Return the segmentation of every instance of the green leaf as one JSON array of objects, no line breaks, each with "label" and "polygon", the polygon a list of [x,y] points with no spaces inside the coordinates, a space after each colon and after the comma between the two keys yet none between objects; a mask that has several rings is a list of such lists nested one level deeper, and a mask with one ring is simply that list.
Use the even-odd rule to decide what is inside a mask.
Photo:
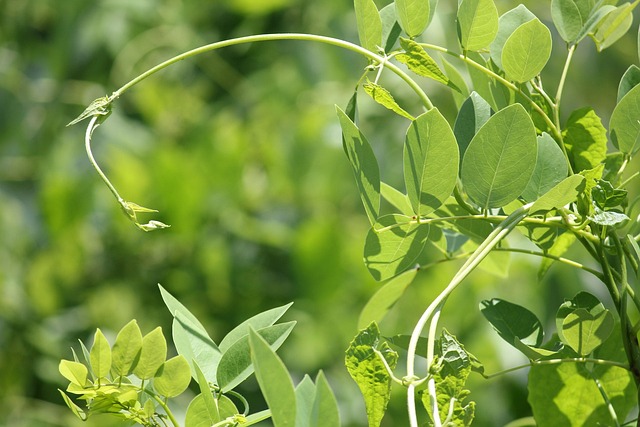
[{"label": "green leaf", "polygon": [[[222,388],[222,392],[227,392],[233,389],[247,378],[253,373],[254,369],[250,352],[249,339],[247,334],[234,343],[222,356],[219,363],[217,371],[218,386]],[[278,324],[263,328],[256,332],[271,346],[274,351],[281,346],[289,335],[296,323],[297,322],[285,322],[287,323]],[[249,330],[254,330],[251,326]]]},{"label": "green leaf", "polygon": [[403,30],[410,38],[414,38],[420,35],[425,30],[428,25],[430,17],[430,2],[425,0],[394,0],[398,21]]},{"label": "green leaf", "polygon": [[610,121],[610,133],[612,142],[617,149],[626,154],[631,155],[636,153],[640,147],[640,84],[629,91],[619,102],[616,106],[612,114]]},{"label": "green leaf", "polygon": [[211,427],[216,421],[211,418],[207,409],[204,398],[202,394],[198,394],[188,405],[185,417],[185,427]]},{"label": "green leaf", "polygon": [[501,57],[502,67],[508,78],[517,82],[523,83],[532,79],[541,72],[549,59],[552,47],[552,41],[551,34],[548,28],[536,18],[519,26],[506,41],[503,47]]},{"label": "green leaf", "polygon": [[559,338],[565,343],[569,343],[563,333],[563,324],[566,317],[576,310],[583,309],[594,316],[600,314],[606,310],[604,306],[597,297],[585,291],[581,291],[574,296],[571,300],[565,300],[564,302],[559,308],[556,313],[555,320],[556,328]]},{"label": "green leaf", "polygon": [[568,345],[582,356],[587,356],[596,348],[600,346],[611,334],[615,322],[611,313],[607,310],[602,311],[594,315],[585,309],[579,308],[570,313],[564,320],[562,326],[563,335]]},{"label": "green leaf", "polygon": [[455,86],[459,90],[452,90],[451,93],[457,108],[459,109],[467,98],[469,97],[470,93],[465,80],[459,70],[442,56],[441,56],[440,60],[443,65],[445,75],[446,75],[451,85]]},{"label": "green leaf", "polygon": [[398,61],[406,65],[411,71],[420,76],[429,78],[453,88],[459,90],[440,69],[438,65],[419,44],[412,40],[404,38],[400,38],[400,43],[405,53],[397,54],[395,57]]},{"label": "green leaf", "polygon": [[386,342],[380,342],[380,333],[375,321],[365,329],[361,330],[351,342],[345,357],[345,364],[349,373],[358,386],[364,398],[369,427],[379,427],[390,398],[391,378],[383,362],[373,350],[378,350],[382,355],[391,369],[395,368],[398,357],[397,353],[391,350]]},{"label": "green leaf", "polygon": [[366,138],[354,123],[340,108],[336,106],[336,110],[339,118],[348,158],[351,164],[364,207],[370,222],[374,224],[379,215],[380,203],[380,175],[377,161],[374,153]]},{"label": "green leaf", "polygon": [[126,376],[131,373],[139,355],[142,345],[142,334],[136,320],[133,320],[128,323],[118,332],[112,351],[112,370],[115,375],[120,376]]},{"label": "green leaf", "polygon": [[[617,366],[605,365],[591,365],[583,363],[566,362],[558,364],[532,366],[529,373],[528,389],[529,393],[528,398],[538,427],[553,427],[562,426],[575,427],[603,425],[613,425],[611,410],[602,394],[606,395],[619,421],[626,419],[628,413],[637,403],[637,390],[631,374],[628,370]],[[618,324],[615,334],[596,351],[595,358],[622,362],[625,357]]]},{"label": "green leaf", "polygon": [[561,149],[553,138],[548,133],[544,133],[537,137],[537,159],[535,168],[530,180],[522,194],[522,198],[529,202],[535,201],[550,190],[564,179],[566,178],[568,171],[568,165]]},{"label": "green leaf", "polygon": [[480,309],[482,313],[501,337],[507,342],[512,345],[518,340],[527,345],[537,347],[541,346],[543,338],[543,329],[541,324],[537,317],[532,312],[521,306],[500,299],[494,298],[495,299],[482,301],[480,305]]},{"label": "green leaf", "polygon": [[183,355],[192,367],[192,376],[196,378],[195,363],[199,365],[208,381],[216,383],[216,372],[221,356],[221,352],[205,331],[198,326],[193,324],[188,316],[185,316],[183,312],[179,311],[175,315],[172,325],[172,337],[178,354]]},{"label": "green leaf", "polygon": [[393,49],[402,31],[402,29],[398,23],[396,18],[395,7],[394,3],[391,3],[381,9],[379,13],[382,24],[382,35],[383,47],[385,52],[391,52]]},{"label": "green leaf", "polygon": [[84,387],[87,385],[88,375],[88,369],[84,364],[77,362],[66,360],[61,360],[59,364],[59,370],[60,374],[73,384],[74,384],[80,387]]},{"label": "green leaf", "polygon": [[[563,233],[559,234],[552,244],[551,248],[547,249],[545,253],[558,257],[562,256],[576,240],[576,236],[572,233],[568,232]],[[542,279],[555,260],[548,258],[543,258],[538,273],[538,278]]]},{"label": "green leaf", "polygon": [[575,41],[583,28],[586,24],[591,11],[590,1],[586,0],[551,0],[551,13],[553,22],[561,37],[568,43]]},{"label": "green leaf", "polygon": [[102,122],[111,114],[112,110],[112,106],[111,104],[113,100],[106,96],[95,99],[78,117],[77,117],[72,121],[65,126],[71,126],[81,121],[94,116],[102,116]]},{"label": "green leaf", "polygon": [[624,96],[632,89],[640,83],[640,68],[632,63],[623,75],[619,84],[616,103],[619,103]]},{"label": "green leaf", "polygon": [[595,29],[606,17],[611,11],[615,10],[615,6],[609,5],[602,5],[599,7],[597,7],[591,11],[586,23],[581,30],[573,43],[578,43],[585,37],[593,33]]},{"label": "green leaf", "polygon": [[157,393],[165,397],[170,398],[180,395],[187,389],[191,380],[191,369],[189,363],[181,354],[166,361],[156,373],[153,384]]},{"label": "green leaf", "polygon": [[[456,231],[470,238],[474,243],[478,244],[482,243],[493,230],[493,226],[489,222],[472,219],[447,220],[446,224]],[[468,215],[468,212],[458,205],[457,201],[452,197],[441,207],[436,211],[434,216],[440,218],[456,217]]]},{"label": "green leaf", "polygon": [[605,211],[596,206],[594,208],[594,215],[589,216],[590,220],[597,224],[605,226],[613,226],[621,223],[630,219],[627,215],[623,213],[614,211]]},{"label": "green leaf", "polygon": [[227,351],[234,343],[243,337],[248,335],[249,329],[250,327],[257,330],[271,326],[284,315],[293,303],[290,303],[285,305],[268,310],[258,314],[246,320],[229,332],[221,341],[219,345],[219,350],[223,353]]},{"label": "green leaf", "polygon": [[167,344],[161,327],[158,327],[143,337],[142,341],[142,345],[138,362],[132,372],[139,378],[143,380],[153,378],[156,373],[165,361],[167,353]]},{"label": "green leaf", "polygon": [[380,47],[382,47],[382,22],[377,8],[373,0],[354,0],[354,7],[356,16],[357,28],[361,46],[373,52],[377,52]]},{"label": "green leaf", "polygon": [[489,46],[496,36],[498,29],[498,12],[493,0],[462,0],[458,8],[457,16],[460,42],[464,50],[476,51],[484,49]]},{"label": "green leaf", "polygon": [[400,107],[395,100],[388,90],[381,86],[372,82],[368,81],[362,86],[365,91],[374,101],[397,114],[410,120],[413,120],[413,116],[412,116],[407,112]]},{"label": "green leaf", "polygon": [[197,363],[194,363],[194,366],[196,374],[195,376],[200,390],[200,395],[202,399],[202,405],[204,408],[204,413],[201,413],[201,417],[209,421],[209,425],[213,425],[221,420],[221,415],[219,410],[218,401],[215,399],[211,390],[211,386]]},{"label": "green leaf", "polygon": [[[495,38],[490,46],[490,56],[492,61],[503,70],[502,58],[503,50],[505,44],[508,39],[521,25],[536,19],[536,16],[523,5],[522,4],[505,13],[499,18],[498,27],[498,31]],[[480,91],[479,92],[485,99],[489,99]]]},{"label": "green leaf", "polygon": [[66,404],[71,410],[80,420],[85,421],[87,420],[88,416],[84,410],[74,403],[68,395],[61,390],[59,388],[58,390],[62,396],[62,397]]},{"label": "green leaf", "polygon": [[387,313],[399,299],[403,294],[405,290],[413,281],[417,273],[418,269],[412,269],[397,276],[388,282],[375,293],[369,300],[362,310],[359,317],[357,329],[363,329],[372,322],[380,322]]},{"label": "green leaf", "polygon": [[560,208],[570,203],[575,201],[585,188],[585,180],[583,176],[577,174],[568,177],[559,183],[537,200],[530,209],[530,213],[544,212]]},{"label": "green leaf", "polygon": [[170,312],[172,316],[176,317],[176,313],[180,312],[181,316],[201,332],[206,335],[208,335],[204,327],[194,315],[181,303],[172,295],[164,288],[159,284],[158,285],[159,289],[164,302]]},{"label": "green leaf", "polygon": [[456,184],[459,165],[459,154],[455,136],[448,123],[436,107],[419,116],[413,121],[408,130],[404,147],[404,175],[408,196],[415,213],[419,217],[429,214],[442,205],[452,193]]},{"label": "green leaf", "polygon": [[472,140],[467,149],[462,163],[461,178],[464,189],[472,200],[483,209],[502,207],[517,198],[525,189],[533,173],[536,163],[537,153],[535,129],[530,117],[520,104],[515,104],[496,113],[485,123]]},{"label": "green leaf", "polygon": [[592,108],[586,106],[571,113],[563,133],[563,140],[571,159],[575,172],[593,168],[604,162],[607,152],[607,139],[606,130],[602,124],[601,120]]},{"label": "green leaf", "polygon": [[305,374],[302,380],[298,384],[295,389],[297,409],[296,410],[296,427],[309,427],[315,399],[316,390],[316,386],[308,375]]},{"label": "green leaf", "polygon": [[480,128],[488,121],[492,114],[491,106],[474,90],[463,103],[458,112],[454,126],[454,132],[459,148],[461,158],[463,159],[469,144]]},{"label": "green leaf", "polygon": [[90,353],[90,360],[93,373],[98,378],[103,378],[107,377],[110,371],[112,362],[110,345],[106,338],[99,328],[97,329],[94,336],[94,341]]},{"label": "green leaf", "polygon": [[316,387],[315,398],[311,414],[309,426],[312,427],[340,427],[340,420],[338,406],[335,396],[329,385],[323,372],[320,370],[316,378]]},{"label": "green leaf", "polygon": [[413,222],[408,218],[397,215],[389,215],[379,218],[378,222],[369,232],[366,239],[364,250],[364,261],[371,275],[378,281],[386,280],[395,276],[410,268],[421,253],[426,244],[429,233],[429,226],[425,224],[421,225]]},{"label": "green leaf", "polygon": [[274,427],[280,427],[295,426],[296,416],[296,398],[293,384],[284,364],[269,345],[258,333],[251,329],[248,336],[251,352],[251,360],[254,366],[257,380],[264,397],[270,410]]},{"label": "green leaf", "polygon": [[595,43],[598,51],[602,51],[613,44],[627,33],[632,24],[633,18],[632,13],[638,2],[633,3],[625,3],[610,11],[599,23],[591,36]]},{"label": "green leaf", "polygon": [[400,213],[406,216],[413,216],[413,209],[407,195],[402,193],[393,187],[381,181],[381,196],[394,207],[400,211]]}]

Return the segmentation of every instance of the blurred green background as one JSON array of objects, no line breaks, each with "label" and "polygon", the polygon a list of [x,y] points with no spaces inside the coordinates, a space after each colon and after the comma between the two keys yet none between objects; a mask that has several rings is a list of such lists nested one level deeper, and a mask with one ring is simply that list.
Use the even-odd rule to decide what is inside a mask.
[{"label": "blurred green background", "polygon": [[[156,287],[160,282],[200,318],[217,341],[242,320],[266,309],[292,301],[296,302],[286,317],[299,323],[280,353],[297,380],[324,368],[339,399],[344,426],[366,426],[362,399],[343,366],[344,351],[355,334],[358,313],[379,285],[369,276],[362,262],[362,247],[368,226],[342,146],[333,104],[345,105],[367,62],[353,54],[330,47],[301,42],[279,42],[236,47],[181,62],[138,85],[119,100],[111,118],[94,133],[94,153],[125,199],[160,210],[153,218],[173,225],[169,230],[143,234],[128,221],[89,164],[83,148],[84,126],[64,127],[94,99],[109,93],[156,63],[188,49],[214,41],[261,32],[308,32],[358,40],[350,0],[224,0],[199,2],[172,0],[0,0],[0,426],[82,426],[63,405],[57,389],[67,386],[56,370],[60,358],[69,358],[78,339],[87,343],[98,326],[110,337],[134,317],[145,333],[160,324],[169,338],[171,321]],[[541,283],[536,279],[537,259],[513,256],[508,275],[474,272],[463,290],[450,298],[441,322],[494,372],[524,362],[493,333],[476,308],[481,299],[500,297],[525,305],[549,324],[558,305],[583,287],[604,296],[602,286],[568,268],[555,265]],[[565,117],[574,107],[589,104],[608,122],[619,78],[630,63],[638,63],[635,30],[613,47],[598,56],[589,40],[580,46],[567,84]],[[526,370],[488,381],[473,377],[470,386],[478,407],[476,426],[498,426],[531,413],[526,401]],[[361,127],[379,155],[384,181],[401,186],[401,154],[406,122],[361,97]],[[381,326],[385,336],[408,332],[428,303],[444,287],[459,264],[446,263],[424,271]],[[453,2],[442,1],[437,17],[424,38],[454,46]],[[406,425],[403,391],[397,388],[384,426]],[[450,94],[422,79],[434,101],[452,122],[455,117]],[[554,88],[564,59],[564,46],[558,42],[543,81]],[[416,102],[394,78],[385,74],[385,83],[409,111],[419,111]],[[548,2],[528,1],[526,5],[548,23]],[[249,381],[241,391],[262,405],[256,383]],[[90,419],[91,426],[116,426],[109,417]],[[516,4],[511,1],[496,1],[501,14]],[[422,261],[435,260],[431,251]]]}]

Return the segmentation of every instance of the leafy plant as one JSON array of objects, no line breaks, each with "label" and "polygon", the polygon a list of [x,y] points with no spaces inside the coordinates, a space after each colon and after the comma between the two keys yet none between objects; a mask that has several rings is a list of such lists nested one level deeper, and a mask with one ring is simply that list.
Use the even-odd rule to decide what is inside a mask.
[{"label": "leafy plant", "polygon": [[[528,308],[497,298],[480,302],[480,311],[501,337],[529,359],[529,401],[537,426],[624,425],[637,408],[640,379],[640,348],[637,337],[640,300],[629,274],[638,275],[640,259],[640,231],[635,216],[635,201],[629,201],[629,186],[640,173],[626,174],[627,166],[640,147],[640,97],[638,67],[632,64],[622,78],[607,130],[592,107],[576,109],[562,122],[561,107],[575,49],[590,36],[599,52],[611,46],[629,30],[638,1],[621,4],[591,0],[551,0],[551,16],[556,32],[567,48],[565,63],[554,91],[541,78],[554,47],[552,31],[523,5],[500,14],[493,0],[460,0],[456,16],[459,43],[454,48],[431,44],[423,34],[437,12],[437,0],[397,0],[379,11],[373,0],[354,1],[360,45],[330,37],[306,34],[276,34],[254,35],[213,43],[171,58],[130,81],[111,95],[96,100],[70,125],[89,118],[84,144],[91,162],[133,224],[145,231],[169,227],[156,219],[141,225],[136,214],[154,211],[123,200],[92,157],[91,141],[94,130],[109,117],[113,103],[134,85],[177,61],[232,45],[280,40],[312,41],[340,47],[363,55],[369,62],[345,110],[336,106],[344,147],[371,228],[365,239],[363,259],[374,279],[387,282],[371,299],[360,316],[360,331],[347,350],[345,365],[364,395],[369,426],[380,426],[394,381],[405,388],[410,425],[467,426],[473,422],[475,407],[465,383],[472,371],[489,378],[480,362],[450,333],[438,326],[447,298],[483,260],[499,251],[525,253],[543,258],[541,277],[555,260],[594,275],[605,287],[610,308],[589,292],[581,292],[558,307],[555,333],[545,336],[542,323]],[[142,338],[134,323],[124,327],[112,349],[99,330],[82,364],[77,357],[60,365],[61,372],[71,383],[67,391],[88,400],[88,411],[79,408],[65,395],[65,401],[81,419],[95,412],[111,412],[147,426],[175,420],[163,399],[178,395],[188,384],[185,373],[189,370],[201,389],[187,412],[187,425],[251,424],[268,415],[237,411],[226,395],[255,371],[275,425],[338,425],[337,406],[323,374],[314,383],[307,377],[295,388],[284,366],[273,351],[288,335],[294,324],[275,324],[287,307],[261,313],[239,326],[216,346],[198,320],[165,290],[160,289],[173,318],[173,338],[179,357],[166,361],[166,342],[156,330]],[[443,290],[427,307],[409,336],[382,337],[378,325],[423,267],[423,251],[429,244],[441,253],[443,261],[467,259]],[[405,136],[402,169],[405,189],[383,182],[376,154],[358,123],[357,103],[360,86],[373,101],[410,122]],[[453,127],[419,84],[419,77],[432,80],[450,89],[458,107]],[[425,110],[414,116],[382,84],[384,70],[394,73],[411,89]],[[538,249],[511,247],[504,239],[516,229]],[[581,262],[564,257],[572,244],[583,246],[588,261]],[[402,375],[396,374],[400,351],[406,359]],[[453,62],[434,60],[433,52],[447,56]]]}]

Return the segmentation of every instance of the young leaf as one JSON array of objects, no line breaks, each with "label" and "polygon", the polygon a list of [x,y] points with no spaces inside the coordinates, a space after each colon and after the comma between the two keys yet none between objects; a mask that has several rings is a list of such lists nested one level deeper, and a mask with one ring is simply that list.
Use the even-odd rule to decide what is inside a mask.
[{"label": "young leaf", "polygon": [[[250,353],[248,335],[245,335],[234,343],[222,356],[219,363],[216,376],[223,393],[233,389],[251,375],[254,370]],[[289,335],[296,323],[297,322],[285,322],[287,323],[278,324],[263,328],[257,331],[257,332],[271,347],[275,351],[281,346]],[[254,330],[251,326],[249,330]]]},{"label": "young leaf", "polygon": [[312,427],[340,427],[340,420],[338,406],[335,396],[328,383],[325,376],[321,370],[316,377],[316,387],[315,398],[311,414],[309,426]]},{"label": "young leaf", "polygon": [[429,226],[410,222],[408,218],[396,215],[388,215],[380,218],[378,222],[369,232],[366,239],[364,251],[364,261],[371,275],[378,281],[389,279],[401,273],[411,267],[422,251],[429,235]]},{"label": "young leaf", "polygon": [[112,351],[112,370],[115,375],[120,376],[126,376],[131,373],[139,355],[142,345],[142,334],[136,320],[133,320],[128,323],[118,332]]},{"label": "young leaf", "polygon": [[82,363],[65,360],[61,360],[59,364],[59,370],[60,374],[72,383],[80,387],[85,387],[87,383],[88,375],[88,370],[86,366]]},{"label": "young leaf", "polygon": [[597,26],[595,32],[591,35],[596,45],[597,50],[601,51],[612,45],[624,35],[628,31],[632,24],[633,18],[633,9],[639,4],[635,2],[633,3],[624,3],[608,13],[600,22]]},{"label": "young leaf", "polygon": [[546,212],[547,211],[560,208],[570,203],[575,201],[585,188],[585,180],[583,176],[577,174],[568,177],[559,183],[537,200],[530,209],[530,213]]},{"label": "young leaf", "polygon": [[621,223],[630,219],[627,215],[623,213],[614,211],[607,211],[603,210],[597,206],[595,206],[593,215],[589,216],[589,219],[593,222],[600,225],[607,226],[613,226]]},{"label": "young leaf", "polygon": [[167,352],[167,344],[161,327],[158,327],[143,337],[142,341],[142,345],[138,362],[132,372],[139,378],[143,380],[152,378],[165,361]]},{"label": "young leaf", "polygon": [[457,14],[460,43],[464,50],[476,51],[484,49],[489,46],[496,36],[498,29],[498,12],[493,0],[463,0],[459,5]]},{"label": "young leaf", "polygon": [[187,388],[191,380],[191,369],[189,363],[181,354],[166,361],[157,372],[154,378],[153,386],[158,394],[167,398],[175,397],[183,393]]},{"label": "young leaf", "polygon": [[352,341],[346,352],[345,364],[349,373],[358,386],[364,398],[367,415],[370,427],[379,427],[390,398],[391,378],[383,362],[373,350],[378,350],[382,355],[391,369],[395,368],[398,357],[397,353],[391,350],[386,342],[380,343],[380,333],[375,321],[365,329],[361,330]]},{"label": "young leaf", "polygon": [[400,43],[405,52],[395,56],[396,59],[406,65],[414,73],[423,77],[429,78],[458,90],[451,82],[447,76],[442,72],[438,65],[417,42],[409,39],[400,38]]},{"label": "young leaf", "polygon": [[[204,398],[202,394],[198,394],[188,405],[185,416],[185,427],[211,427],[216,421],[210,416],[206,406]],[[219,420],[219,416],[215,419]]]},{"label": "young leaf", "polygon": [[454,126],[454,132],[459,148],[461,158],[463,159],[469,144],[475,135],[491,116],[492,112],[490,105],[474,90],[464,102],[460,108]]},{"label": "young leaf", "polygon": [[382,22],[376,6],[373,0],[354,0],[354,6],[359,37],[361,46],[373,52],[377,52],[380,47],[382,47]]},{"label": "young leaf", "polygon": [[532,79],[541,72],[549,59],[552,47],[552,41],[551,34],[548,28],[536,18],[524,24],[520,25],[506,41],[503,47],[501,57],[502,67],[508,78],[517,82],[523,83]]},{"label": "young leaf", "polygon": [[396,18],[395,7],[394,3],[391,3],[381,9],[379,13],[382,24],[382,37],[383,47],[385,52],[391,52],[393,49],[402,31],[402,29],[398,23]]},{"label": "young leaf", "polygon": [[227,351],[231,346],[233,344],[241,338],[247,335],[250,327],[257,330],[271,326],[286,313],[293,303],[290,303],[283,306],[277,307],[258,314],[246,320],[229,332],[221,341],[219,345],[219,350],[223,353]]},{"label": "young leaf", "polygon": [[107,377],[110,371],[112,362],[111,357],[111,348],[106,338],[99,328],[97,329],[94,336],[94,341],[90,353],[91,366],[94,374],[97,378],[103,378]]},{"label": "young leaf", "polygon": [[374,101],[397,114],[410,120],[413,120],[413,117],[399,106],[393,97],[390,92],[383,87],[373,82],[368,81],[362,86],[365,91]]},{"label": "young leaf", "polygon": [[178,311],[175,316],[172,325],[172,337],[178,354],[183,355],[192,367],[192,376],[196,378],[195,364],[198,364],[202,370],[207,380],[213,383],[217,382],[216,375],[216,371],[221,357],[221,353],[217,346],[206,333],[198,326],[193,324],[188,316],[185,316],[182,311]]},{"label": "young leaf", "polygon": [[429,214],[442,205],[452,193],[456,184],[459,165],[459,154],[455,136],[448,123],[436,107],[419,116],[413,121],[408,130],[404,147],[404,175],[408,196],[415,213],[419,217]]},{"label": "young leaf", "polygon": [[375,223],[379,215],[380,203],[380,175],[377,161],[374,153],[366,138],[354,123],[340,108],[336,106],[336,110],[339,118],[348,157],[352,167],[363,204],[371,225]]},{"label": "young leaf", "polygon": [[619,103],[624,96],[632,89],[640,83],[640,68],[632,63],[623,75],[619,84],[617,95],[617,99],[616,103]]},{"label": "young leaf", "polygon": [[372,322],[379,322],[393,306],[403,294],[405,290],[413,281],[417,273],[418,269],[412,269],[395,277],[378,290],[369,300],[362,310],[359,317],[357,329],[363,329]]},{"label": "young leaf", "polygon": [[494,298],[495,299],[482,301],[480,305],[480,310],[496,331],[505,341],[512,345],[518,340],[522,341],[524,344],[536,347],[541,347],[543,339],[543,329],[541,324],[537,317],[532,312],[521,306],[500,299]]},{"label": "young leaf", "polygon": [[612,142],[621,152],[632,156],[640,147],[640,85],[637,85],[624,96],[616,106],[611,116],[610,123],[610,134]]},{"label": "young leaf", "polygon": [[398,21],[404,32],[412,39],[420,35],[426,28],[429,22],[430,16],[430,2],[425,0],[394,0]]},{"label": "young leaf", "polygon": [[467,148],[462,164],[461,179],[465,190],[471,199],[483,209],[502,207],[518,197],[526,187],[533,173],[535,167],[537,155],[536,132],[530,117],[520,104],[514,104],[494,114],[477,133]]},{"label": "young leaf", "polygon": [[[503,50],[504,45],[509,38],[521,25],[533,20],[537,17],[522,4],[505,13],[499,18],[498,31],[495,38],[490,46],[490,56],[492,61],[503,70],[502,58]],[[479,91],[479,92],[485,99],[489,100],[484,94]]]},{"label": "young leaf", "polygon": [[563,132],[563,140],[571,159],[575,172],[593,168],[604,162],[607,152],[607,139],[606,130],[602,124],[601,120],[592,108],[586,106],[571,113]]},{"label": "young leaf", "polygon": [[293,384],[284,364],[269,345],[258,333],[251,329],[248,338],[251,351],[251,360],[255,370],[257,380],[264,397],[270,410],[274,427],[285,427],[289,426],[294,427],[296,419],[296,398]]},{"label": "young leaf", "polygon": [[593,314],[582,307],[573,311],[563,319],[562,327],[563,335],[568,345],[583,357],[589,355],[594,349],[598,347],[608,338],[612,331],[615,323],[612,314],[607,310],[600,311],[599,313]]},{"label": "young leaf", "polygon": [[522,198],[529,202],[535,201],[550,190],[567,176],[568,170],[568,166],[566,160],[562,151],[554,139],[548,133],[544,133],[537,137],[537,160],[535,168],[530,180],[522,194]]},{"label": "young leaf", "polygon": [[583,28],[586,24],[591,11],[591,6],[589,0],[551,0],[551,13],[553,22],[561,37],[568,43],[575,41]]}]

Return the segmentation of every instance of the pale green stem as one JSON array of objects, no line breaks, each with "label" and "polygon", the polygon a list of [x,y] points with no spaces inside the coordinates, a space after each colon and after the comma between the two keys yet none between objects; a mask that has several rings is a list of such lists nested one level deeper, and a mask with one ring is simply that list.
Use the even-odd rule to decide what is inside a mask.
[{"label": "pale green stem", "polygon": [[561,129],[562,129],[560,121],[560,107],[565,83],[570,65],[577,45],[573,44],[569,47],[567,56],[561,76],[558,86],[555,102],[553,106],[555,126],[558,131],[557,136],[559,138],[558,142],[567,161],[568,168],[571,175],[573,171],[566,148],[564,144]]},{"label": "pale green stem", "polygon": [[96,122],[103,116],[93,116],[87,127],[85,134],[85,147],[87,155],[92,165],[103,181],[118,201],[122,204],[123,200],[115,188],[110,181],[106,176],[99,166],[94,157],[91,148],[91,140],[93,131],[101,124]]},{"label": "pale green stem", "polygon": [[592,377],[602,397],[605,402],[611,418],[614,423],[614,427],[620,427],[620,423],[618,417],[608,396],[601,383],[598,378]]},{"label": "pale green stem", "polygon": [[[418,341],[423,330],[427,323],[433,316],[438,320],[439,314],[434,315],[454,289],[466,278],[500,241],[506,237],[510,232],[527,214],[532,204],[530,203],[516,210],[501,223],[496,228],[479,246],[473,254],[458,271],[447,286],[432,302],[418,321],[411,335],[407,357],[407,378],[415,378],[415,360]],[[417,427],[418,423],[415,402],[415,384],[409,384],[407,392],[407,398],[410,426]],[[434,346],[432,343],[428,348],[427,359],[427,366],[432,367]],[[431,322],[430,331],[435,330],[437,322]],[[429,340],[435,339],[435,336],[429,336]]]},{"label": "pale green stem", "polygon": [[500,376],[522,369],[530,367],[534,365],[553,365],[563,363],[591,363],[599,365],[612,366],[622,368],[629,371],[630,370],[628,366],[622,363],[607,360],[590,358],[568,358],[564,359],[554,359],[534,361],[533,359],[530,363],[517,366],[489,375],[482,375],[486,379],[491,379]]},{"label": "pale green stem", "polygon": [[180,425],[169,408],[165,401],[160,398],[156,395],[152,393],[147,392],[163,409],[174,427],[180,427]]},{"label": "pale green stem", "polygon": [[408,84],[411,89],[416,93],[425,107],[429,110],[433,108],[433,105],[429,98],[416,82],[401,69],[395,65],[387,61],[386,58],[368,50],[356,44],[339,39],[330,37],[310,34],[298,33],[277,33],[275,34],[266,34],[246,36],[212,43],[191,50],[176,56],[153,67],[125,84],[111,95],[110,100],[114,100],[119,97],[130,88],[153,74],[175,63],[200,54],[231,46],[250,43],[270,41],[294,40],[318,42],[343,48],[360,54],[373,61],[386,67],[397,75]]}]

